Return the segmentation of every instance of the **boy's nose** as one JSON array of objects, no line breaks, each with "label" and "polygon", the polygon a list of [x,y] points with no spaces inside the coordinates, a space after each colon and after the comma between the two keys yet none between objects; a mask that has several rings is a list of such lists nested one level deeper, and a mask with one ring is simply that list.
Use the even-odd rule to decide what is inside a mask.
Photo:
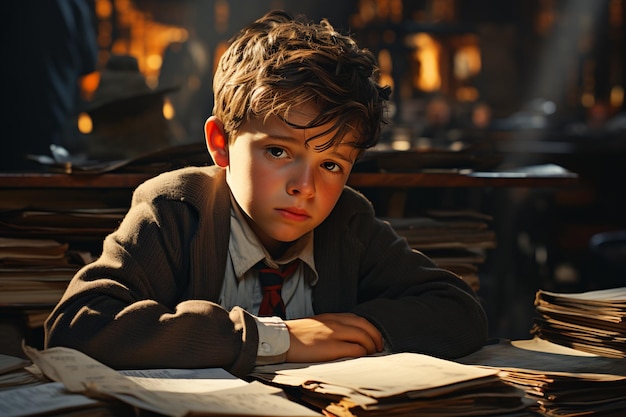
[{"label": "boy's nose", "polygon": [[314,175],[312,167],[304,163],[293,169],[291,177],[287,184],[287,192],[291,195],[299,195],[306,198],[310,198],[315,194]]}]

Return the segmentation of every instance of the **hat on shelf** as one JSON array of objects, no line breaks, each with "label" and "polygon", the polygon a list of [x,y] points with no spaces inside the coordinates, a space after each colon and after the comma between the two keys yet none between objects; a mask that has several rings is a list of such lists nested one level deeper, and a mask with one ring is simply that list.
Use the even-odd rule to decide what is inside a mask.
[{"label": "hat on shelf", "polygon": [[154,89],[149,87],[144,76],[139,69],[137,58],[130,55],[114,55],[110,57],[101,73],[99,84],[94,93],[93,99],[86,104],[86,112],[92,114],[100,114],[113,113],[117,114],[141,111],[156,100],[161,100],[163,95],[178,90],[178,86],[161,87]]}]

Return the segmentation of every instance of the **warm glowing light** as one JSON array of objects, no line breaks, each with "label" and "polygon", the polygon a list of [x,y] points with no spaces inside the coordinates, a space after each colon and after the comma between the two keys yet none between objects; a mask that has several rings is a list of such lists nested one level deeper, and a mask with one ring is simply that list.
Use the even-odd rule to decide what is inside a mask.
[{"label": "warm glowing light", "polygon": [[168,120],[172,120],[175,116],[175,109],[171,102],[169,98],[165,97],[163,105],[162,111],[164,118]]},{"label": "warm glowing light", "polygon": [[469,45],[459,48],[456,52],[454,58],[454,72],[457,79],[464,80],[476,75],[480,72],[481,66],[481,60],[480,49],[474,45]]},{"label": "warm glowing light", "polygon": [[91,117],[86,113],[80,113],[78,117],[77,123],[78,131],[84,134],[88,134],[92,132],[93,128],[93,123]]},{"label": "warm glowing light", "polygon": [[440,44],[431,36],[423,33],[419,33],[412,37],[412,42],[416,48],[415,57],[420,65],[420,72],[414,80],[415,86],[422,91],[431,92],[440,89],[442,83],[440,71],[440,65],[439,61],[441,52]]},{"label": "warm glowing light", "polygon": [[230,6],[228,2],[224,0],[216,0],[214,7],[215,29],[217,33],[225,33],[228,29],[228,25],[230,13]]},{"label": "warm glowing light", "polygon": [[584,93],[581,97],[581,103],[583,107],[588,108],[592,107],[595,103],[595,98],[593,94],[589,93]]},{"label": "warm glowing light", "polygon": [[389,86],[393,88],[394,84],[393,80],[392,71],[393,66],[391,53],[386,49],[384,49],[379,52],[378,56],[378,60],[380,72],[379,84],[386,86]]},{"label": "warm glowing light", "polygon": [[83,99],[87,100],[91,100],[92,97],[99,84],[100,78],[100,72],[93,72],[81,78],[80,82],[81,88],[81,92]]},{"label": "warm glowing light", "polygon": [[393,141],[391,144],[392,149],[399,151],[406,151],[411,149],[411,142],[410,142],[406,140],[396,140],[398,141]]},{"label": "warm glowing light", "polygon": [[97,0],[95,4],[95,11],[98,17],[102,19],[106,19],[110,17],[112,13],[113,9],[112,5],[110,0]]},{"label": "warm glowing light", "polygon": [[623,104],[624,100],[624,88],[621,86],[615,86],[611,89],[610,96],[610,103],[612,107],[617,108],[621,108]]},{"label": "warm glowing light", "polygon": [[150,70],[157,71],[161,68],[162,64],[162,59],[161,55],[157,54],[152,54],[147,57],[146,62],[147,68]]},{"label": "warm glowing light", "polygon": [[381,72],[386,73],[391,73],[392,69],[392,59],[391,54],[388,49],[384,49],[379,52],[378,57],[378,61],[379,67]]},{"label": "warm glowing light", "polygon": [[475,87],[471,87],[467,86],[468,87],[462,87],[457,89],[456,94],[457,99],[461,102],[471,102],[476,101],[479,97],[479,91]]}]

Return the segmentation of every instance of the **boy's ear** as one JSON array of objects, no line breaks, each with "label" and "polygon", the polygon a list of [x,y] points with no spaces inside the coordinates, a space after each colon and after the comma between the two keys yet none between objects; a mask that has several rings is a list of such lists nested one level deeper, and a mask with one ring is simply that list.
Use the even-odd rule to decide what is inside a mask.
[{"label": "boy's ear", "polygon": [[222,122],[214,116],[210,116],[205,123],[205,136],[208,150],[215,164],[221,167],[227,167],[229,163],[228,145],[226,135],[225,135]]}]

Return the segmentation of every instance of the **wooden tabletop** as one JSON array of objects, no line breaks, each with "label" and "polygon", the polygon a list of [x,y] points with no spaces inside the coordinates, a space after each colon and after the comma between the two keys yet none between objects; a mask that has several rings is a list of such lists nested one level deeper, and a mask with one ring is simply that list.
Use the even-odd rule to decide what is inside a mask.
[{"label": "wooden tabletop", "polygon": [[[579,182],[577,175],[570,173],[563,175],[529,175],[513,172],[451,172],[379,173],[367,173],[355,172],[351,174],[348,184],[356,188],[369,187],[387,187],[400,188],[423,187],[555,187],[572,186]],[[157,174],[151,173],[111,173],[99,175],[50,173],[0,173],[0,188],[8,189],[41,188],[133,188]]]}]

